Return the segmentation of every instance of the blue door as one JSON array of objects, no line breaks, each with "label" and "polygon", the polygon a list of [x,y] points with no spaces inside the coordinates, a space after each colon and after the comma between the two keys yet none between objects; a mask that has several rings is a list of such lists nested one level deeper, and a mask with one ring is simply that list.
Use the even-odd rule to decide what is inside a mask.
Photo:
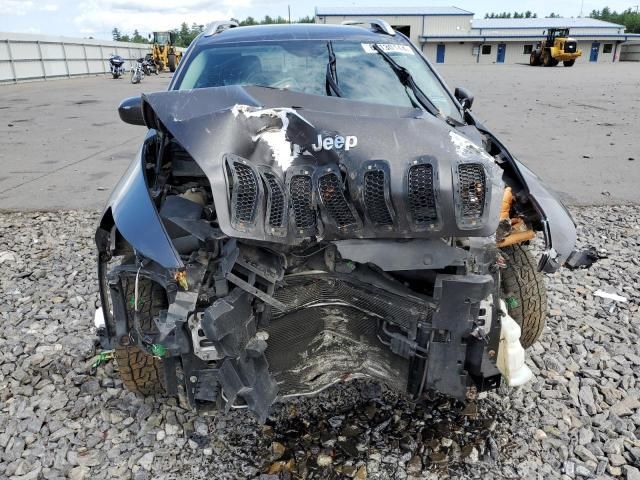
[{"label": "blue door", "polygon": [[436,63],[444,63],[445,57],[445,46],[444,44],[441,44],[437,45],[437,50]]},{"label": "blue door", "polygon": [[506,50],[506,44],[502,43],[500,43],[499,45],[498,43],[497,54],[497,58],[496,62],[499,63],[504,63]]},{"label": "blue door", "polygon": [[591,47],[590,58],[590,62],[597,62],[600,44],[599,42],[593,42]]}]

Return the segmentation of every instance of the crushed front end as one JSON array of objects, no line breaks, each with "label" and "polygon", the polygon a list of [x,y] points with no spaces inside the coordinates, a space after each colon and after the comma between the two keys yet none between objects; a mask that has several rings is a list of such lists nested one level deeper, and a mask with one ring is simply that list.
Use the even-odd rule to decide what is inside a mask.
[{"label": "crushed front end", "polygon": [[[502,246],[529,239],[535,230],[544,231],[549,246],[553,237],[540,207],[550,196],[536,200],[523,176],[501,145],[479,130],[459,131],[421,111],[252,87],[224,87],[154,94],[143,99],[143,111],[150,130],[139,156],[112,196],[96,236],[103,316],[99,331],[104,348],[135,349],[155,359],[163,388],[170,396],[183,392],[195,408],[248,408],[264,420],[275,400],[313,394],[340,381],[371,376],[417,398],[429,389],[462,398],[500,385],[498,364],[504,308],[501,299]],[[546,255],[559,265],[570,252],[571,229]]]}]

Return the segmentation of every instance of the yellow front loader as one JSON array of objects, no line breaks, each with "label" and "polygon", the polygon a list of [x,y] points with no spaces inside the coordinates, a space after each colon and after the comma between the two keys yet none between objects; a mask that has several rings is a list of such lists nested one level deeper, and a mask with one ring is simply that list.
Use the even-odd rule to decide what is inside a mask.
[{"label": "yellow front loader", "polygon": [[153,32],[153,36],[152,51],[153,59],[159,71],[164,71],[167,67],[170,72],[174,72],[182,56],[182,52],[178,51],[175,45],[176,39],[176,34],[173,32]]},{"label": "yellow front loader", "polygon": [[577,43],[575,39],[569,37],[569,28],[548,28],[546,39],[540,42],[530,56],[530,65],[535,66],[539,65],[550,66],[556,66],[561,60],[566,68],[574,65],[576,59],[582,55],[582,51],[577,48]]}]

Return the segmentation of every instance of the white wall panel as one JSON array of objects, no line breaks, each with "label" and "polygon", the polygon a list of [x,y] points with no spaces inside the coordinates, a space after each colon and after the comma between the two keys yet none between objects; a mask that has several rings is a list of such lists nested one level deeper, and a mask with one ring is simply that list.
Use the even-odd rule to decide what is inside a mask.
[{"label": "white wall panel", "polygon": [[67,72],[65,63],[62,59],[61,61],[48,61],[44,62],[45,72],[47,77],[67,76]]},{"label": "white wall panel", "polygon": [[93,74],[100,74],[108,72],[108,58],[110,54],[115,53],[121,55],[129,62],[142,57],[149,51],[149,47],[139,44],[98,40],[0,32],[0,82],[14,82],[24,80],[44,79],[71,76]]},{"label": "white wall panel", "polygon": [[0,62],[0,82],[7,81],[11,81],[13,78],[13,74],[10,63],[6,62]]},{"label": "white wall panel", "polygon": [[61,59],[65,57],[64,50],[62,44],[41,43],[40,47],[42,54],[43,59]]}]

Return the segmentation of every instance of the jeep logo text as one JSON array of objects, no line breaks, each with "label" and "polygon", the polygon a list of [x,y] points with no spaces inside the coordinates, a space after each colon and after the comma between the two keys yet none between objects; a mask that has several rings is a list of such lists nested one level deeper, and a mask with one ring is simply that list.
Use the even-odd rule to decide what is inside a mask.
[{"label": "jeep logo text", "polygon": [[323,138],[320,134],[317,138],[317,143],[312,145],[313,150],[317,152],[321,150],[343,149],[347,151],[357,146],[358,140],[356,136],[350,136],[348,135],[344,137],[337,134],[335,137],[327,137]]}]

